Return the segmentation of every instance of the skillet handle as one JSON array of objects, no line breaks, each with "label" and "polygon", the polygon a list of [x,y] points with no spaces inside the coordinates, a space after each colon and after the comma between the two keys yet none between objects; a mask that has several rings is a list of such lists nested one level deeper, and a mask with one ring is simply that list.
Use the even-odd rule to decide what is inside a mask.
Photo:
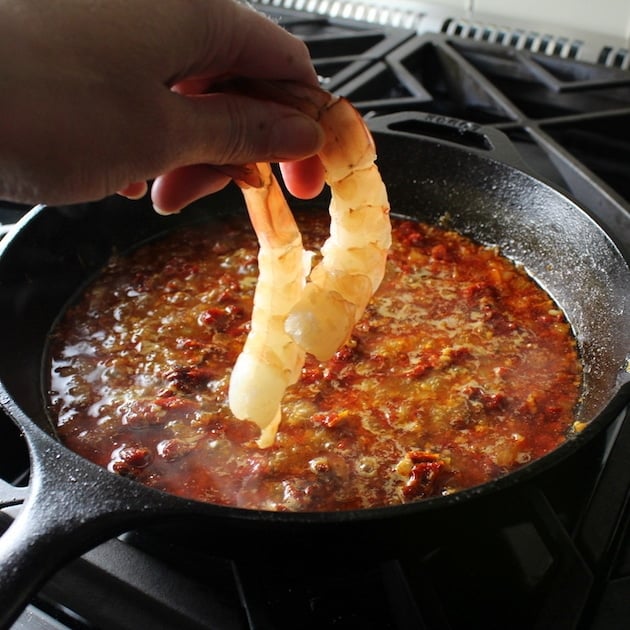
[{"label": "skillet handle", "polygon": [[493,127],[485,126],[472,122],[444,115],[412,111],[376,116],[367,121],[368,125],[372,131],[392,133],[413,137],[422,136],[437,142],[454,145],[485,157],[494,159],[532,175],[536,175],[522,157],[508,137],[501,131]]},{"label": "skillet handle", "polygon": [[[99,543],[121,533],[140,521],[146,501],[134,501],[126,487],[136,485],[99,469],[69,452],[39,429],[25,431],[31,452],[31,474],[28,495],[18,515],[0,539],[0,629],[9,628],[46,580],[69,560],[77,557]],[[107,475],[106,484],[98,483],[100,471]],[[140,504],[140,509],[128,507]]]}]

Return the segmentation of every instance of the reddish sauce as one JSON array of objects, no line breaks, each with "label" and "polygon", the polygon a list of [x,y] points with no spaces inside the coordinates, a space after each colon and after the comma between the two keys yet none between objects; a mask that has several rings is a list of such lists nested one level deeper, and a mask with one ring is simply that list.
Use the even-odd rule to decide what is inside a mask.
[{"label": "reddish sauce", "polygon": [[[283,404],[283,420],[273,448],[257,448],[258,428],[232,417],[226,403],[229,373],[247,332],[256,277],[257,246],[250,229],[242,221],[181,231],[113,260],[70,307],[50,338],[50,410],[65,445],[97,464],[161,490],[197,500],[251,508],[300,511],[340,510],[397,504],[455,492],[502,476],[553,450],[569,437],[580,392],[581,368],[570,327],[562,313],[534,281],[494,249],[483,247],[453,232],[410,221],[394,220],[393,244],[384,281],[348,343],[326,364],[308,358],[301,380],[288,391]],[[318,248],[327,233],[327,220],[310,214],[299,218],[307,247]]]}]

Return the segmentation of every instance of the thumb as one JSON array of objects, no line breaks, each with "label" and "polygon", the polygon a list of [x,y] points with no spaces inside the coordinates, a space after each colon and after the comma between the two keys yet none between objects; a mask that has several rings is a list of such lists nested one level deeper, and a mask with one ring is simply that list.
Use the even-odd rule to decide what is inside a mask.
[{"label": "thumb", "polygon": [[256,162],[272,162],[298,160],[316,154],[324,142],[323,131],[318,123],[308,116],[292,108],[276,103],[233,94],[215,93],[205,95],[189,96],[173,95],[180,100],[179,107],[184,129],[179,150],[185,154],[187,163],[222,165]]}]

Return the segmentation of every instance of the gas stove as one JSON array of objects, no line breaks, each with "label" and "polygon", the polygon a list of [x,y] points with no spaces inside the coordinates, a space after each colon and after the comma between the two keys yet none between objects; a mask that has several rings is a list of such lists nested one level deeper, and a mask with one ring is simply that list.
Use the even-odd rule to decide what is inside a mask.
[{"label": "gas stove", "polygon": [[[326,572],[307,568],[289,573],[278,568],[194,554],[187,548],[131,532],[106,542],[59,570],[13,626],[17,630],[45,629],[210,628],[220,630],[356,628],[454,630],[476,628],[613,630],[624,626],[630,618],[630,412],[626,409],[580,456],[520,487],[504,504],[505,519],[472,528],[456,540],[394,559],[349,565],[337,558]],[[438,10],[419,10],[414,2],[377,5],[326,0],[269,0],[253,3],[308,45],[323,87],[349,98],[368,120],[384,114],[419,111],[417,133],[445,135],[445,140],[461,142],[465,125],[500,131],[525,168],[580,202],[607,231],[630,260],[630,234],[626,228],[630,210],[630,80],[627,55],[617,41],[601,42],[572,34],[544,35],[533,26],[507,28]],[[18,509],[30,470],[25,444],[9,419],[0,420],[0,530],[7,528]],[[0,222],[9,225],[26,209],[1,203]]]}]

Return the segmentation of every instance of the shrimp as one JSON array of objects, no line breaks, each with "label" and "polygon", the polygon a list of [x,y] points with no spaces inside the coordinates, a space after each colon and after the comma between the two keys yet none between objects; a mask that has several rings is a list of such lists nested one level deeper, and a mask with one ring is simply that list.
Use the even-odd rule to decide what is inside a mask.
[{"label": "shrimp", "polygon": [[258,163],[250,166],[246,179],[237,180],[244,196],[252,224],[260,245],[258,257],[259,275],[255,291],[250,331],[243,348],[234,365],[230,379],[228,395],[231,411],[237,418],[253,420],[262,429],[258,444],[261,448],[272,445],[281,418],[280,403],[287,387],[298,380],[305,358],[305,351],[283,330],[286,315],[299,298],[311,267],[311,253],[304,250],[301,235],[269,164]]},{"label": "shrimp", "polygon": [[[375,163],[376,153],[372,137],[360,114],[347,100],[314,87],[285,82],[247,82],[247,92],[292,106],[317,120],[324,130],[325,142],[319,154],[331,194],[330,211],[330,235],[321,249],[321,261],[310,272],[310,255],[303,250],[295,232],[299,232],[284,198],[276,193],[277,182],[268,181],[273,188],[259,189],[237,181],[244,193],[250,216],[261,245],[260,276],[256,290],[251,332],[242,354],[252,353],[247,360],[238,358],[231,378],[229,395],[232,412],[240,419],[249,418],[264,428],[265,436],[259,443],[272,444],[280,418],[280,405],[285,389],[298,379],[307,352],[322,361],[330,358],[346,342],[384,276],[387,255],[391,242],[390,208],[385,187]],[[275,387],[273,394],[277,404],[271,420],[271,388],[268,382],[273,371]],[[273,263],[261,257],[264,249],[273,252]],[[290,236],[295,260],[285,254]],[[275,222],[281,222],[286,230],[268,229]],[[259,307],[257,301],[275,305],[274,309]],[[247,410],[239,403],[248,398]],[[268,336],[258,338],[261,329]],[[297,258],[303,262],[298,269]],[[240,367],[245,360],[248,368]],[[250,343],[252,335],[258,339]]]}]

